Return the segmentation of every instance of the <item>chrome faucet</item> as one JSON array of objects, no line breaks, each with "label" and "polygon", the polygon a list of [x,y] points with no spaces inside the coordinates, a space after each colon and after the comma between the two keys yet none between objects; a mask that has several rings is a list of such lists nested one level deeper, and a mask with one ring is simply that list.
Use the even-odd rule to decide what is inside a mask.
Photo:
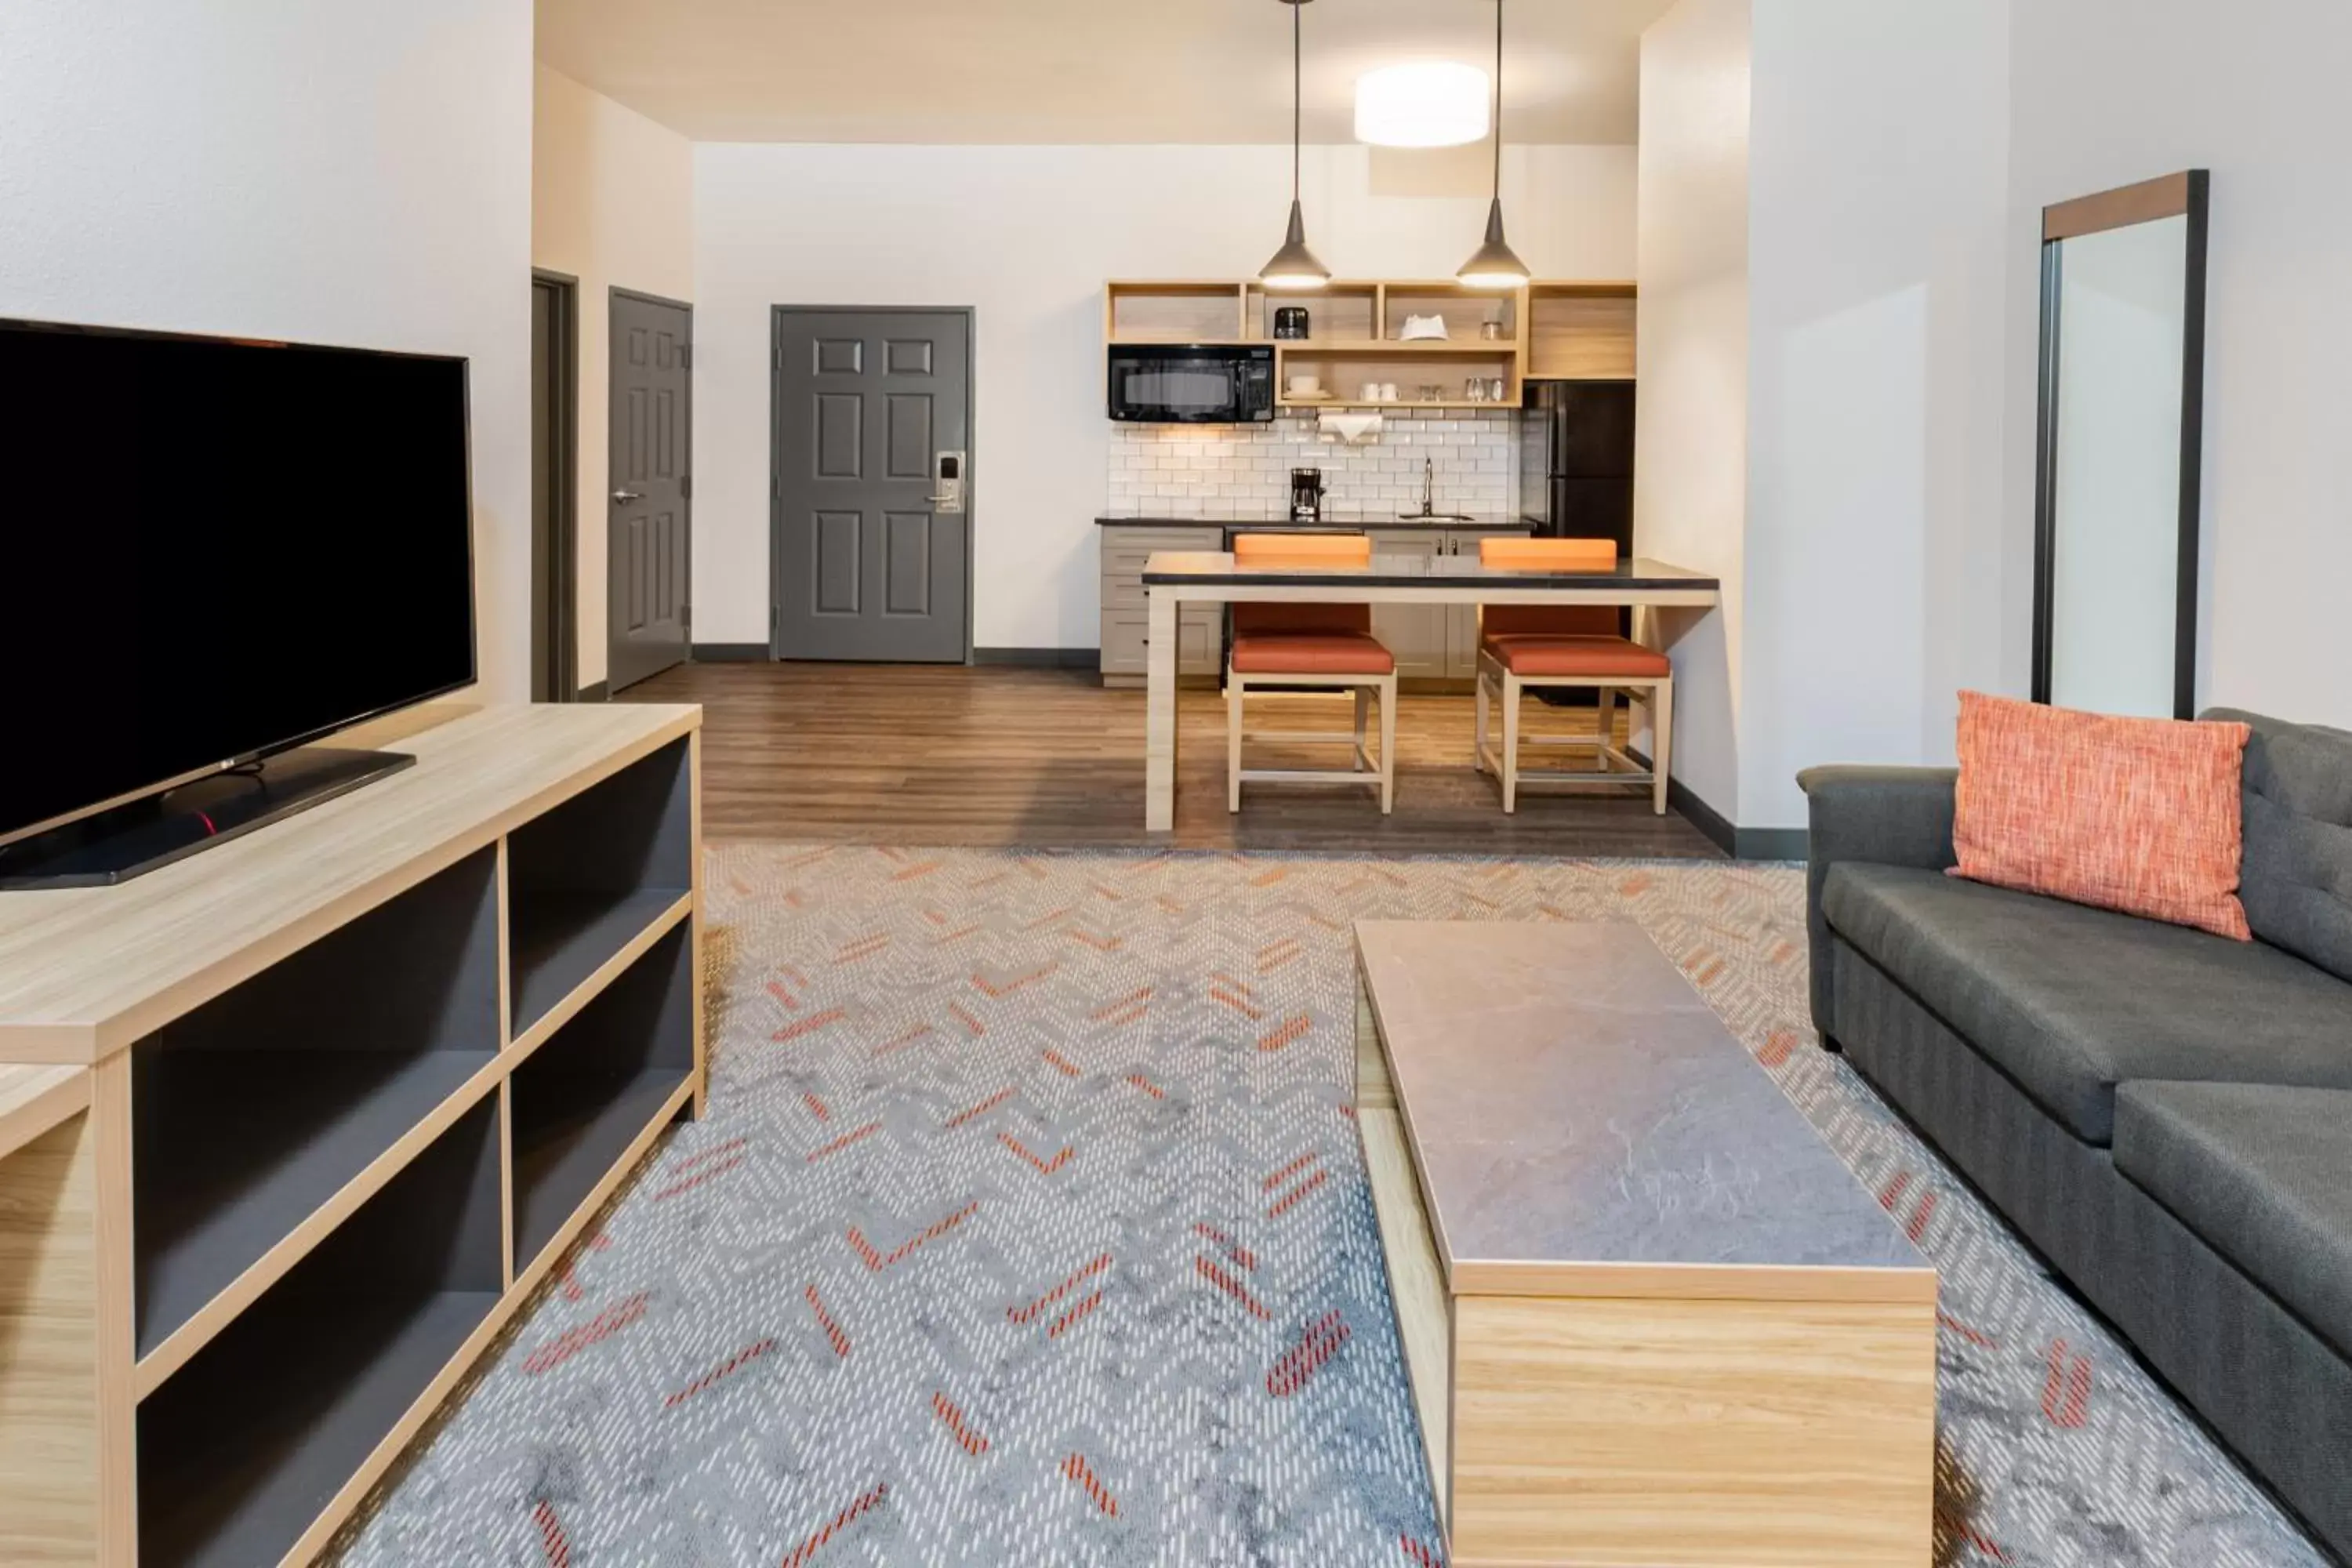
[{"label": "chrome faucet", "polygon": [[1420,515],[1424,518],[1434,517],[1433,491],[1434,477],[1433,458],[1424,457],[1424,479],[1423,497]]}]

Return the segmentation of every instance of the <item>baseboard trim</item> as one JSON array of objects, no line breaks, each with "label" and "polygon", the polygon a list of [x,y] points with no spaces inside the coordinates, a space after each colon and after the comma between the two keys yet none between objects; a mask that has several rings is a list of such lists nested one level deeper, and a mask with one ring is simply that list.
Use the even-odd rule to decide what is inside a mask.
[{"label": "baseboard trim", "polygon": [[1741,827],[1737,830],[1735,858],[1743,860],[1806,862],[1809,858],[1810,845],[1808,829]]},{"label": "baseboard trim", "polygon": [[[1668,804],[1727,855],[1740,861],[1805,861],[1809,855],[1809,832],[1804,829],[1738,827],[1678,778],[1669,778]],[[1650,765],[1647,756],[1629,749],[1628,754],[1646,766]]]},{"label": "baseboard trim", "polygon": [[580,689],[575,699],[579,702],[600,703],[607,701],[609,698],[609,689],[607,681],[600,680]]},{"label": "baseboard trim", "polygon": [[1099,667],[1101,650],[1092,647],[976,647],[971,651],[974,665],[1076,669],[1091,669]]},{"label": "baseboard trim", "polygon": [[690,649],[694,662],[765,662],[772,657],[769,646],[763,643],[695,643]]}]

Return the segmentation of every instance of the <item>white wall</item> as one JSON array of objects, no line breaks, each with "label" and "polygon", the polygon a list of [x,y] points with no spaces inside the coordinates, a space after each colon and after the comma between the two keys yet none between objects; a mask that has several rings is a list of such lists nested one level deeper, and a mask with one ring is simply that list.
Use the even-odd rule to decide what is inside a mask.
[{"label": "white wall", "polygon": [[2212,170],[2205,401],[2205,605],[2200,700],[2352,727],[2352,619],[2344,603],[2352,571],[2352,205],[2343,200],[2345,149],[2352,146],[2352,98],[2343,77],[2352,56],[2352,8],[2298,0],[2020,0],[2012,16],[2009,237],[2011,296],[2004,333],[2009,411],[2005,515],[2014,570],[2004,586],[2011,688],[2021,687],[2030,633],[2031,542],[2035,326],[2033,261],[2041,205],[2191,166]]},{"label": "white wall", "polygon": [[[767,637],[770,308],[777,303],[975,307],[974,640],[977,647],[1093,647],[1098,636],[1095,516],[1103,504],[1109,428],[1101,405],[1102,282],[1111,277],[1246,277],[1278,245],[1288,195],[1289,149],[1257,146],[940,146],[698,144],[695,149],[697,345],[695,598],[698,641],[763,642]],[[1361,276],[1449,276],[1477,243],[1484,197],[1378,195],[1370,148],[1308,148],[1305,195],[1310,245],[1337,273]],[[1624,277],[1633,271],[1633,150],[1621,146],[1512,148],[1504,183],[1515,246],[1540,276]]]},{"label": "white wall", "polygon": [[[482,687],[495,698],[527,697],[530,471],[528,383],[532,8],[529,0],[406,0],[399,5],[322,5],[305,0],[247,0],[199,6],[176,0],[8,0],[0,58],[0,314],[462,354],[470,358]],[[354,558],[397,542],[355,542]]]},{"label": "white wall", "polygon": [[606,678],[608,640],[606,494],[608,490],[610,289],[614,287],[691,301],[694,279],[693,146],[685,137],[541,65],[535,75],[531,225],[531,265],[571,275],[578,280],[578,679],[584,688]]},{"label": "white wall", "polygon": [[1729,821],[1739,821],[1740,639],[1746,545],[1748,344],[1749,0],[1685,0],[1643,36],[1639,155],[1637,396],[1635,548],[1641,553],[1717,574],[1723,583],[1723,607],[1703,616],[1677,616],[1674,774]]},{"label": "white wall", "polygon": [[1979,0],[1755,0],[1749,191],[1749,426],[1738,823],[1748,827],[1801,828],[1807,819],[1796,772],[1819,762],[1914,763],[1951,757],[1958,688],[2001,684],[2003,552],[2012,537],[2002,526],[2004,319],[2009,32],[2006,7]]}]

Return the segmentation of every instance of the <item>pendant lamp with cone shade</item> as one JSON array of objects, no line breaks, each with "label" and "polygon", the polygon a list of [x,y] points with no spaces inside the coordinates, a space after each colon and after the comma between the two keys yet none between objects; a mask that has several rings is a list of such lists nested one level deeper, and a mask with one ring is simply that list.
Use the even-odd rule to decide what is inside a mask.
[{"label": "pendant lamp with cone shade", "polygon": [[1295,291],[1320,289],[1329,281],[1330,273],[1306,246],[1300,199],[1301,71],[1300,10],[1309,0],[1278,0],[1292,9],[1294,30],[1294,190],[1285,243],[1261,270],[1260,281],[1267,289]]},{"label": "pendant lamp with cone shade", "polygon": [[1528,282],[1531,273],[1506,241],[1500,195],[1502,131],[1503,0],[1495,0],[1496,12],[1496,36],[1493,122],[1494,150],[1494,184],[1483,245],[1456,274],[1459,281],[1469,288],[1516,289]]}]

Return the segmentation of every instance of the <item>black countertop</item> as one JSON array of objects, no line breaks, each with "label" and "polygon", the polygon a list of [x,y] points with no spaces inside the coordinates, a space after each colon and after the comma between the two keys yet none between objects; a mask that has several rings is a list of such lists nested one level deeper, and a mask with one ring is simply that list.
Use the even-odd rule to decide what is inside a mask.
[{"label": "black countertop", "polygon": [[1621,559],[1609,569],[1559,570],[1536,567],[1490,567],[1469,556],[1372,555],[1368,565],[1359,566],[1275,561],[1239,564],[1230,553],[1203,552],[1155,552],[1141,575],[1144,585],[1247,584],[1287,587],[1528,587],[1719,591],[1719,579],[1670,563],[1644,558]]}]

